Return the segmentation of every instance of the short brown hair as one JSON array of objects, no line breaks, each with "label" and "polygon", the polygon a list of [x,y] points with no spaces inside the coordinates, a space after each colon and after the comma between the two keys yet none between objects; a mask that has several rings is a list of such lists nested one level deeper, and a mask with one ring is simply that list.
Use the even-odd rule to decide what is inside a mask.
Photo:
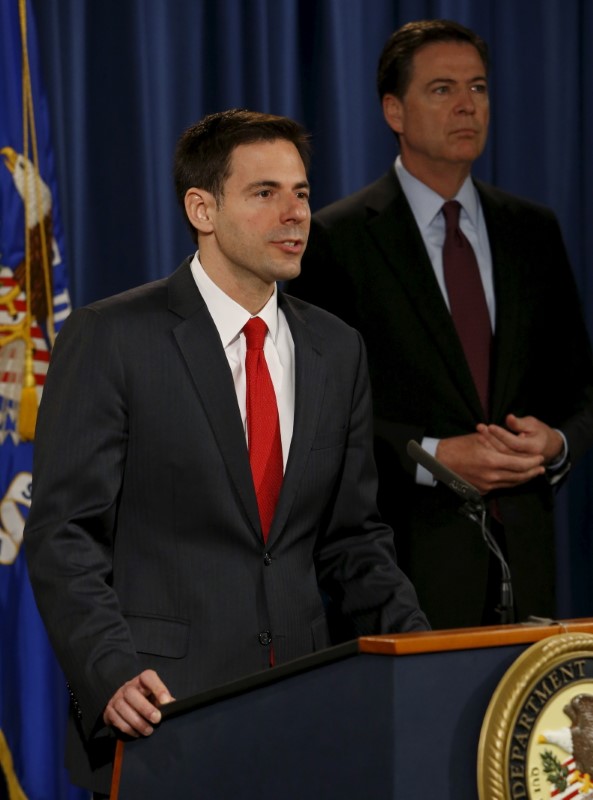
[{"label": "short brown hair", "polygon": [[394,32],[390,37],[384,47],[379,60],[377,75],[377,88],[381,101],[386,94],[391,94],[402,100],[411,82],[413,57],[420,48],[432,43],[452,41],[471,44],[477,49],[487,74],[489,67],[488,46],[484,40],[471,30],[454,21],[438,19],[417,21],[408,23]]}]

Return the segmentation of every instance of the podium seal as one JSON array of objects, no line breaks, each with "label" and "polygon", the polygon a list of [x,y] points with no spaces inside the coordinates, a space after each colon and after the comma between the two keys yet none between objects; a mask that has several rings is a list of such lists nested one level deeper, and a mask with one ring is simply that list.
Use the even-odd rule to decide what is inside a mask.
[{"label": "podium seal", "polygon": [[481,800],[593,800],[593,634],[565,633],[546,638],[527,649],[505,673],[490,702],[483,721],[478,750],[478,793]]}]

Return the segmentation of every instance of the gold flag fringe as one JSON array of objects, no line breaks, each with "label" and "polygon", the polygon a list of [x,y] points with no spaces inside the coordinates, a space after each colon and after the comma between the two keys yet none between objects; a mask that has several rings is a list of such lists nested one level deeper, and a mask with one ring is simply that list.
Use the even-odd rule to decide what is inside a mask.
[{"label": "gold flag fringe", "polygon": [[30,139],[32,148],[34,176],[34,197],[30,197],[30,182],[26,178],[24,192],[25,230],[26,312],[22,336],[26,346],[25,365],[19,410],[18,431],[21,440],[31,441],[34,437],[38,406],[36,384],[34,372],[34,343],[31,329],[34,321],[31,310],[31,251],[29,234],[31,214],[31,202],[35,203],[40,224],[42,260],[45,290],[47,301],[47,330],[52,347],[55,337],[50,270],[50,249],[42,219],[41,179],[40,175],[32,89],[28,55],[27,34],[26,0],[19,0],[19,9],[22,45],[22,77],[24,158],[28,159]]},{"label": "gold flag fringe", "polygon": [[0,728],[0,774],[2,774],[8,791],[8,800],[28,800],[19,782],[14,770],[14,765],[12,755],[5,737]]}]

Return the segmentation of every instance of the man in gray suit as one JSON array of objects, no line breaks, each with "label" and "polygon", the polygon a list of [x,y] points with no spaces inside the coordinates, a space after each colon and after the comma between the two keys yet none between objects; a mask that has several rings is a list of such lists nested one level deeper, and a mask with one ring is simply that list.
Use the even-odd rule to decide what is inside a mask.
[{"label": "man in gray suit", "polygon": [[[413,439],[481,491],[491,512],[490,527],[511,566],[518,618],[554,615],[554,488],[593,441],[593,369],[591,350],[558,222],[551,211],[472,179],[471,168],[484,149],[489,123],[488,54],[485,42],[471,30],[447,19],[410,22],[391,35],[380,57],[377,80],[385,120],[399,141],[400,155],[384,177],[315,214],[301,275],[289,291],[333,312],[361,331],[367,347],[374,405],[380,512],[396,531],[399,562],[415,584],[422,606],[435,628],[500,622],[501,567],[488,553],[477,527],[459,514],[459,499],[407,456],[407,443]],[[473,250],[475,291],[470,294],[470,278],[449,282],[451,261],[445,257],[463,241],[463,251]],[[446,234],[445,207],[460,210],[459,227]]]},{"label": "man in gray suit", "polygon": [[[108,793],[115,731],[137,737],[151,734],[162,704],[364,634],[425,629],[427,624],[410,583],[396,565],[392,532],[379,518],[376,507],[376,472],[372,452],[372,415],[365,351],[360,335],[330,314],[279,292],[275,282],[297,276],[310,224],[307,138],[300,126],[285,118],[237,110],[208,116],[181,136],[175,158],[176,189],[199,248],[172,276],[73,312],[57,339],[44,391],[36,434],[32,505],[25,533],[27,560],[38,604],[71,689],[73,709],[68,761],[73,780],[98,792]],[[251,472],[246,428],[245,324],[256,315],[267,324],[264,351],[277,402],[284,475],[271,527],[263,526]]]}]

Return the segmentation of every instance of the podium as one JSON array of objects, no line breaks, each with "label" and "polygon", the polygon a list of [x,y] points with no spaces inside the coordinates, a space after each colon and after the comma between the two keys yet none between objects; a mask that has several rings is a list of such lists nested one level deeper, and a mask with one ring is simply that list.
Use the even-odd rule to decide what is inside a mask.
[{"label": "podium", "polygon": [[593,633],[593,620],[576,620],[547,625],[517,625],[361,638],[171,704],[163,709],[163,721],[151,737],[118,744],[111,800],[153,800],[169,797],[203,800],[279,800],[383,800],[437,797],[441,800],[478,800],[476,773],[478,744],[484,714],[499,681],[517,657],[534,642],[563,632]]}]

